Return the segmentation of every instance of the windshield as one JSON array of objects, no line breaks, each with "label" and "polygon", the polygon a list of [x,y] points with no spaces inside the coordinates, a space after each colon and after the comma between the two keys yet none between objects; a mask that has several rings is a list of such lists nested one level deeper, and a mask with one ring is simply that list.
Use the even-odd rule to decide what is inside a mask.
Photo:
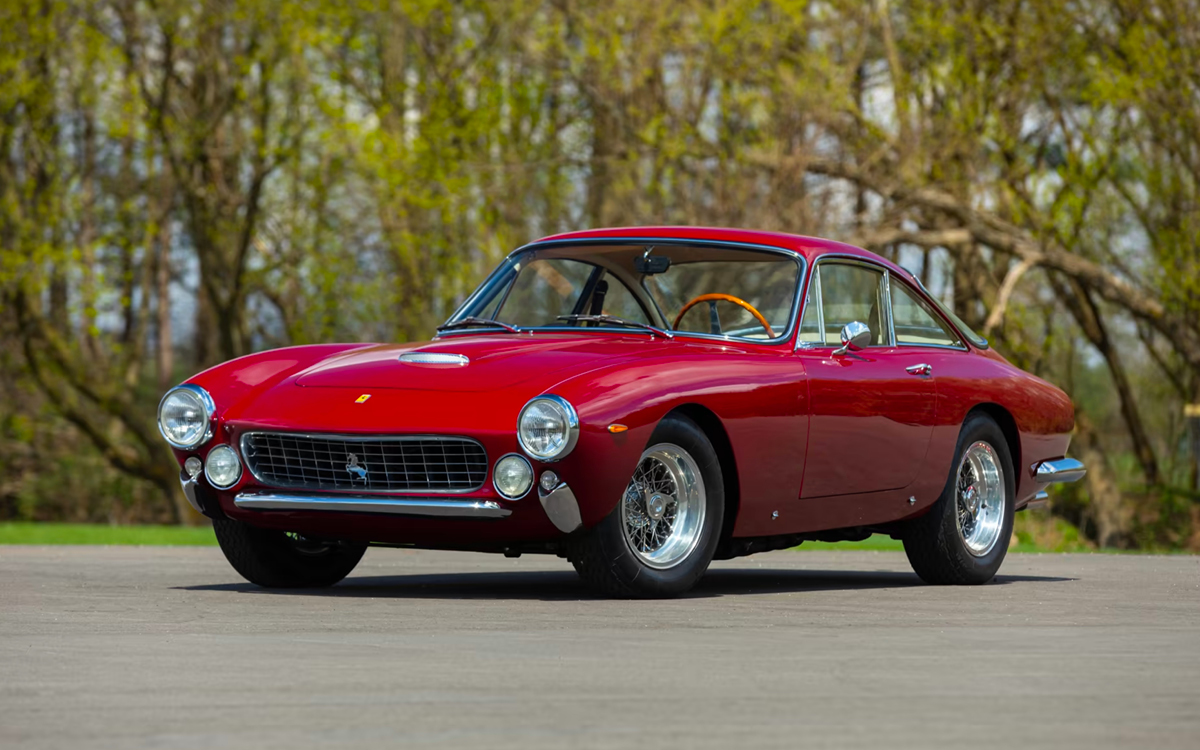
[{"label": "windshield", "polygon": [[[780,340],[790,331],[802,267],[799,259],[790,254],[729,247],[678,243],[649,246],[621,244],[568,245],[533,248],[511,258],[468,300],[443,329],[475,318],[476,331],[488,327],[481,321],[494,320],[525,329],[649,326],[679,333],[764,340]],[[591,316],[608,316],[602,321]]]}]

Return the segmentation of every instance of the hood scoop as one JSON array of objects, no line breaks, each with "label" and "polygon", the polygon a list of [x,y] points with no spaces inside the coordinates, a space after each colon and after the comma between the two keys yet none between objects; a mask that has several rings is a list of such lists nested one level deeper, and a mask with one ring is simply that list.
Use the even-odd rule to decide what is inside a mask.
[{"label": "hood scoop", "polygon": [[410,351],[402,354],[398,357],[398,361],[411,364],[432,365],[466,366],[470,361],[467,356],[460,354],[438,352]]}]

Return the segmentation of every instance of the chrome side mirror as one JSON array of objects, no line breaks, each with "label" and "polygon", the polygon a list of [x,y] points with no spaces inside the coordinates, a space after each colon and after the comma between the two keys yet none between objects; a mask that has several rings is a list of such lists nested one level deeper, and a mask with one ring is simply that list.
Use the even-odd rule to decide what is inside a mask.
[{"label": "chrome side mirror", "polygon": [[853,321],[846,324],[841,331],[842,347],[832,352],[833,355],[842,355],[859,351],[865,348],[870,344],[872,336],[870,328],[864,323],[857,321]]}]

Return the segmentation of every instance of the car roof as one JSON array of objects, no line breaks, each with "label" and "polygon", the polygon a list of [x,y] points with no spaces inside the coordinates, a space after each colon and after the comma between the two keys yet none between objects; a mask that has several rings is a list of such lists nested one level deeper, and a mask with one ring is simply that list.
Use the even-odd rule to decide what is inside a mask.
[{"label": "car roof", "polygon": [[630,239],[635,240],[667,239],[724,242],[764,245],[793,251],[810,261],[827,254],[848,255],[871,260],[893,269],[903,270],[878,254],[855,246],[833,240],[780,232],[718,227],[676,226],[634,226],[634,227],[600,228],[563,233],[544,237],[530,244],[565,241]]}]

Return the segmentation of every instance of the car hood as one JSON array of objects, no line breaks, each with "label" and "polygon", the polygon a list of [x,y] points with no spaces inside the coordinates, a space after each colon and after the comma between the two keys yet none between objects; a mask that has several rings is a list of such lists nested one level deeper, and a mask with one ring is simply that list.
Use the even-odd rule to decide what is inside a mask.
[{"label": "car hood", "polygon": [[[395,389],[421,391],[462,392],[496,391],[534,380],[557,380],[602,364],[607,365],[624,358],[648,356],[661,352],[661,342],[648,336],[597,334],[550,336],[543,334],[486,334],[475,336],[460,336],[417,344],[369,346],[330,357],[303,371],[294,381],[295,385],[307,388],[357,388],[367,390]],[[460,355],[466,360],[460,364],[432,364],[400,360],[401,354],[428,353]]]}]

